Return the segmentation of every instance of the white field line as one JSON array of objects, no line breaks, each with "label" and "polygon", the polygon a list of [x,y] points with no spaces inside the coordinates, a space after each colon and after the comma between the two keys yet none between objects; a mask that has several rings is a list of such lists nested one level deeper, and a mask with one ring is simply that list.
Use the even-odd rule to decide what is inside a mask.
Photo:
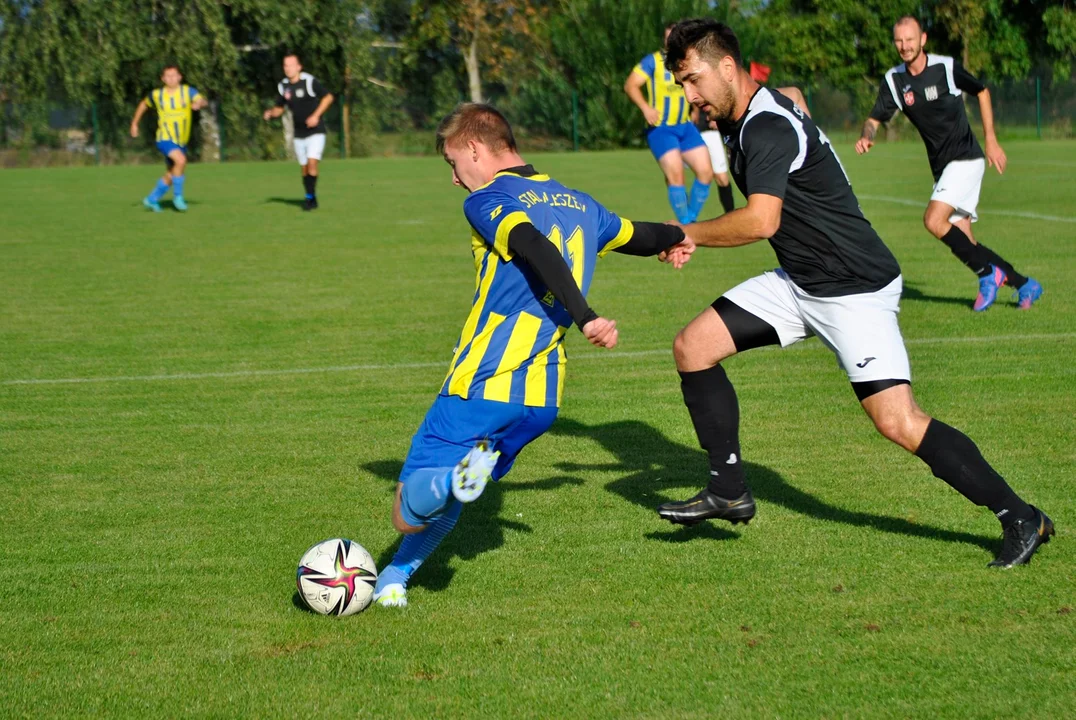
[{"label": "white field line", "polygon": [[[979,215],[986,215],[1005,216],[1065,223],[1076,223],[1076,217],[1048,215],[1031,212],[1008,210],[978,210]],[[893,203],[913,207],[920,207],[925,209],[928,199],[918,200],[880,195],[857,194],[858,199],[873,201]]]},{"label": "white field line", "polygon": [[[12,379],[0,381],[0,385],[9,386],[78,384],[89,384],[123,382],[149,382],[264,377],[327,373],[374,372],[437,368],[447,369],[449,360],[433,362],[392,363],[384,364],[362,364],[320,367],[212,372],[70,378]],[[950,336],[906,339],[904,344],[911,345],[1023,342],[1038,341],[1060,341],[1076,339],[1076,332],[955,337]],[[670,348],[634,351],[590,353],[573,356],[572,363],[596,360],[612,360],[652,356],[666,356],[672,353]],[[820,349],[821,345],[800,343],[785,350],[808,349]]]}]

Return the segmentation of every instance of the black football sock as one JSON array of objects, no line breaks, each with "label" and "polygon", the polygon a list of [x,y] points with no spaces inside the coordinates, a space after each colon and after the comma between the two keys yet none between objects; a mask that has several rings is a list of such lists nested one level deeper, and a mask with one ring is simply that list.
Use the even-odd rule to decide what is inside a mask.
[{"label": "black football sock", "polygon": [[927,464],[935,476],[943,480],[976,505],[988,507],[1002,523],[1006,528],[1018,519],[1031,520],[1035,513],[1013,490],[982,456],[974,442],[963,433],[940,421],[932,418],[921,443],[915,454]]},{"label": "black football sock", "polygon": [[992,264],[1002,269],[1007,274],[1006,284],[1018,289],[1027,282],[1027,277],[1016,272],[1012,265],[1002,258],[989,248],[981,244],[978,246],[986,259]]},{"label": "black football sock", "polygon": [[316,197],[316,188],[317,176],[313,175],[305,175],[303,178],[303,183],[306,194],[308,198],[312,199]]},{"label": "black football sock", "polygon": [[734,199],[731,185],[723,186],[718,185],[718,193],[721,204],[725,213],[732,211],[734,208]]},{"label": "black football sock", "polygon": [[738,400],[734,389],[721,364],[709,369],[693,372],[680,372],[682,393],[701,446],[709,454],[711,470],[708,489],[720,497],[727,499],[737,498],[747,490],[740,455],[740,445],[738,436],[739,416]]},{"label": "black football sock", "polygon": [[954,255],[979,277],[984,277],[990,273],[989,265],[991,261],[986,254],[982,251],[981,246],[974,244],[958,226],[952,225],[949,231],[940,240],[947,245]]}]

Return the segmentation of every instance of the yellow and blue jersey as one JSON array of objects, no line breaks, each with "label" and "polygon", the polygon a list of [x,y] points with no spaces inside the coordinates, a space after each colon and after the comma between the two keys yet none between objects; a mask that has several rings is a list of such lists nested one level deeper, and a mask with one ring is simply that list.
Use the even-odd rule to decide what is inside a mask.
[{"label": "yellow and blue jersey", "polygon": [[172,142],[181,146],[187,145],[190,136],[192,120],[192,102],[199,94],[197,89],[183,83],[172,93],[165,87],[153,89],[145,98],[145,104],[156,110],[158,117],[158,127],[156,135],[156,142]]},{"label": "yellow and blue jersey", "polygon": [[682,87],[677,84],[674,75],[665,69],[663,53],[658,51],[644,57],[633,69],[633,73],[637,73],[647,80],[646,86],[649,105],[661,113],[658,127],[677,125],[690,122],[691,106],[684,94]]},{"label": "yellow and blue jersey", "polygon": [[529,221],[559,249],[584,296],[588,292],[597,258],[628,242],[633,234],[632,223],[608,211],[587,194],[566,187],[527,166],[497,173],[493,181],[470,194],[464,204],[464,212],[472,228],[472,248],[477,277],[472,308],[462,331],[441,394],[542,407],[559,407],[563,389],[566,361],[562,341],[573,320],[562,304],[556,300],[524,262],[514,262],[507,240],[512,228]]}]

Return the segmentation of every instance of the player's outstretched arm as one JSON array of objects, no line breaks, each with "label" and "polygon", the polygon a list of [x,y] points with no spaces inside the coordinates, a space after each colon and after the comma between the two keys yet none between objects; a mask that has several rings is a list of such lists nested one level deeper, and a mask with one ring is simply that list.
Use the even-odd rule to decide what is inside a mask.
[{"label": "player's outstretched arm", "polygon": [[130,129],[130,134],[132,138],[137,138],[139,135],[139,124],[148,107],[144,98],[138,103],[132,121]]},{"label": "player's outstretched arm", "polygon": [[864,154],[868,152],[873,145],[877,131],[881,123],[873,118],[869,118],[865,121],[860,137],[855,146],[856,154]]},{"label": "player's outstretched arm", "polygon": [[684,232],[697,246],[718,247],[735,247],[750,244],[759,240],[771,238],[779,229],[783,199],[775,196],[758,193],[754,193],[748,196],[746,206],[732,211],[712,220],[692,223],[683,227]]},{"label": "player's outstretched arm", "polygon": [[990,92],[984,87],[978,95],[978,99],[983,127],[985,144],[984,153],[990,166],[995,167],[999,174],[1003,173],[1007,164],[1007,157],[996,138]]},{"label": "player's outstretched arm", "polygon": [[[667,259],[668,253],[671,249],[683,243],[685,238],[683,230],[678,226],[662,223],[644,222],[630,222],[631,233],[626,241],[618,244],[611,243],[607,248],[619,253],[644,257],[656,256],[664,262],[674,262]],[[687,262],[690,252],[685,255],[681,253],[677,254],[679,262],[672,263],[677,269]]]},{"label": "player's outstretched arm", "polygon": [[263,112],[263,120],[268,121],[271,119],[281,117],[284,113],[285,110],[283,106],[276,106]]}]

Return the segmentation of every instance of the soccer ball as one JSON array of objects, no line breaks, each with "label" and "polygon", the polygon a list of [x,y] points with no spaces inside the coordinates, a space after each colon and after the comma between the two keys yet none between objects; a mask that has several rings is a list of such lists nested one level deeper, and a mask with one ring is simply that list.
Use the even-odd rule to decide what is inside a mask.
[{"label": "soccer ball", "polygon": [[300,597],[308,608],[318,614],[343,616],[356,614],[367,608],[371,603],[377,578],[377,570],[373,559],[369,552],[359,544],[346,539],[337,538],[319,542],[304,553],[298,567],[296,581]]}]

